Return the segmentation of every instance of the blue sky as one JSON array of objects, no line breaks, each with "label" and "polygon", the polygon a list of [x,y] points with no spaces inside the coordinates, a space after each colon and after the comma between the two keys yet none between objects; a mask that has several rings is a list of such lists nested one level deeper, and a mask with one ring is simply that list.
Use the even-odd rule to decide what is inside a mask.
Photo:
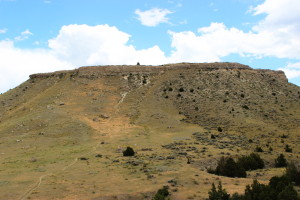
[{"label": "blue sky", "polygon": [[284,70],[290,82],[300,85],[300,0],[159,0],[113,0],[109,1],[99,0],[0,0],[0,93],[18,85],[27,79],[30,74],[35,73],[77,68],[81,66],[94,65],[123,64],[135,64],[139,62],[146,65],[154,65],[181,62],[239,62],[254,68]]}]

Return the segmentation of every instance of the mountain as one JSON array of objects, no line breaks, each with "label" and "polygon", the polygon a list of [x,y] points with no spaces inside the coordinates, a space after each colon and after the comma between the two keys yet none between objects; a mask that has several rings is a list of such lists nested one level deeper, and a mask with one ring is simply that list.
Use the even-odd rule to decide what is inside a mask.
[{"label": "mountain", "polygon": [[[83,67],[73,70],[31,75],[29,80],[0,96],[0,186],[0,199],[147,199],[151,199],[157,190],[166,185],[170,186],[171,199],[206,199],[212,183],[220,181],[229,193],[243,192],[246,185],[252,183],[253,177],[266,184],[272,175],[279,175],[283,173],[283,169],[274,168],[274,160],[282,152],[287,159],[299,165],[300,119],[300,88],[288,82],[282,71],[253,69],[248,66],[235,63],[181,63],[156,66],[101,66]],[[261,170],[248,172],[247,178],[228,178],[207,173],[207,169],[216,166],[218,160],[223,156],[230,156],[234,158],[254,152],[258,146],[264,150],[259,154],[265,161],[267,167]],[[134,157],[124,157],[122,152],[128,147],[132,147],[136,153]],[[293,152],[285,152],[286,144],[291,148]]]}]

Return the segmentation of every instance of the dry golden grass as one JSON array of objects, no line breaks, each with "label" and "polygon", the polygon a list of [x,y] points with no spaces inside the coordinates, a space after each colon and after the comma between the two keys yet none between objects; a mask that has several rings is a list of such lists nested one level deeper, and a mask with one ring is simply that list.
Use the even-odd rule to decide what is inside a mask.
[{"label": "dry golden grass", "polygon": [[[244,111],[238,107],[235,118],[229,118],[228,109],[236,105],[237,99],[221,107],[219,103],[224,100],[216,94],[215,99],[207,103],[205,98],[197,96],[200,105],[204,105],[207,112],[201,114],[215,120],[216,107],[221,108],[216,115],[221,119],[229,119],[236,125],[225,129],[223,133],[219,133],[215,124],[201,125],[201,120],[191,119],[191,123],[186,122],[188,114],[194,117],[194,111],[188,110],[192,93],[186,94],[183,103],[174,96],[165,97],[163,91],[166,84],[173,83],[173,88],[177,84],[190,88],[187,84],[191,81],[191,87],[196,87],[195,83],[188,79],[182,81],[178,79],[180,73],[193,77],[196,73],[192,71],[180,71],[177,67],[176,70],[162,73],[126,76],[123,74],[93,78],[72,77],[68,72],[62,77],[37,78],[26,82],[20,86],[0,96],[0,112],[0,163],[0,199],[130,199],[151,199],[154,193],[164,185],[170,185],[171,199],[206,199],[212,183],[221,181],[225,189],[230,193],[243,193],[246,185],[257,179],[262,183],[267,183],[272,176],[283,174],[283,169],[274,169],[272,163],[277,156],[284,151],[285,144],[290,144],[294,153],[284,153],[288,160],[297,162],[299,151],[299,124],[295,123],[300,117],[299,103],[292,97],[277,97],[284,105],[284,111],[276,110],[273,117],[274,121],[261,120],[256,117],[260,110]],[[248,178],[230,178],[213,175],[206,172],[207,167],[214,167],[221,156],[229,155],[235,157],[253,152],[256,146],[260,146],[266,151],[259,155],[268,162],[267,169],[250,172]],[[256,141],[239,147],[230,144],[240,136]],[[136,152],[136,157],[123,157],[121,151],[130,145]],[[273,109],[274,104],[256,101],[263,111]],[[207,140],[199,141],[192,135],[196,132],[207,134]],[[300,88],[281,82],[295,94]],[[282,116],[292,116],[283,122],[284,127],[277,126]],[[230,142],[229,146],[222,149],[218,146],[221,141]],[[224,134],[212,143],[210,136]],[[95,69],[86,68],[81,72],[86,75]],[[207,81],[213,81],[211,71],[207,76]],[[247,101],[252,102],[257,100],[250,95]],[[147,76],[147,84],[143,84],[143,76]],[[288,134],[288,138],[279,138],[283,134]],[[274,149],[271,153],[267,151],[270,146]],[[223,73],[230,77],[230,71]],[[187,164],[188,158],[191,159],[191,164]],[[246,84],[241,86],[245,90]],[[264,127],[268,122],[269,126]]]}]

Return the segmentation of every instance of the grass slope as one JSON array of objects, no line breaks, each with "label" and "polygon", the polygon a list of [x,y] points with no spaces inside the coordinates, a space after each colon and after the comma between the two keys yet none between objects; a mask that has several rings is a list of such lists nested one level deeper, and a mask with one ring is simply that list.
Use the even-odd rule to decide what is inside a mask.
[{"label": "grass slope", "polygon": [[[147,70],[130,70],[119,73],[112,73],[119,67],[105,68],[105,73],[96,67],[60,73],[49,76],[33,77],[16,88],[0,96],[0,178],[0,199],[151,199],[155,192],[164,185],[170,185],[171,199],[205,199],[212,182],[222,181],[223,185],[230,193],[243,192],[246,185],[252,183],[253,178],[266,183],[271,176],[283,174],[283,169],[274,169],[274,160],[280,153],[284,153],[288,159],[299,164],[298,156],[300,149],[297,145],[300,141],[299,129],[300,117],[299,87],[288,83],[285,79],[271,71],[260,71],[247,68],[236,69],[226,68],[229,64],[220,64],[221,69],[192,68],[182,69],[176,65],[172,69]],[[205,169],[215,166],[220,156],[229,155],[235,157],[253,152],[258,145],[266,151],[260,155],[267,163],[267,169],[250,172],[248,178],[243,179],[220,177],[207,173]],[[122,157],[122,151],[129,145],[137,152],[136,157]],[[287,144],[293,149],[293,153],[285,153],[283,147]],[[218,127],[222,128],[222,132],[218,131]],[[210,135],[217,136],[213,140]],[[273,151],[269,151],[269,147],[273,147]],[[215,68],[217,64],[211,64]]]}]

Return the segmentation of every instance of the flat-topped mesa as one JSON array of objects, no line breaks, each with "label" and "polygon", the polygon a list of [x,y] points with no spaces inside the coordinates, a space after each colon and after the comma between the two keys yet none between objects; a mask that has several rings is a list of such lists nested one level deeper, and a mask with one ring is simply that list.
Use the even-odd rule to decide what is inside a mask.
[{"label": "flat-topped mesa", "polygon": [[156,66],[134,65],[118,65],[96,66],[87,66],[72,70],[57,71],[55,72],[34,74],[30,75],[30,78],[39,78],[58,77],[62,76],[68,73],[77,75],[81,77],[84,76],[107,75],[125,74],[130,73],[151,73],[155,74],[167,70],[180,70],[184,69],[207,70],[230,69],[252,69],[248,66],[237,63],[178,63],[176,64],[169,64]]},{"label": "flat-topped mesa", "polygon": [[[221,63],[215,62],[217,63],[185,63],[169,64],[156,66],[134,65],[119,65],[97,66],[91,66],[81,67],[77,69],[71,70],[60,71],[49,73],[42,73],[34,74],[30,75],[30,79],[56,77],[61,78],[68,74],[72,76],[76,76],[84,78],[95,78],[103,76],[125,75],[130,73],[134,74],[135,73],[158,74],[163,72],[177,70],[201,70],[205,71],[222,70],[241,70],[258,71],[249,67],[249,66],[237,63],[233,63],[225,62]],[[262,70],[258,70],[263,74],[267,74],[277,77],[282,80],[287,80],[283,72],[282,71]]]}]

